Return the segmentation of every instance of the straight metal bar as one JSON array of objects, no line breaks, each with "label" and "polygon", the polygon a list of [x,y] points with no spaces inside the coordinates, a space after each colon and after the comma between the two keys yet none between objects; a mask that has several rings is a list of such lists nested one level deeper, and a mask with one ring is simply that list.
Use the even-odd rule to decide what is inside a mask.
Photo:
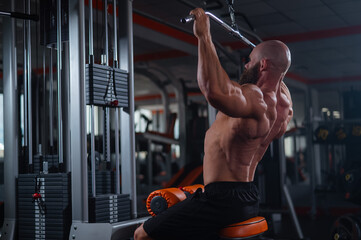
[{"label": "straight metal bar", "polygon": [[63,130],[62,109],[62,92],[61,82],[62,60],[62,43],[61,34],[62,30],[61,25],[61,0],[57,0],[57,75],[58,105],[58,152],[59,164],[63,163]]},{"label": "straight metal bar", "polygon": [[106,65],[109,65],[109,53],[108,48],[109,50],[108,42],[109,38],[108,33],[108,10],[108,0],[104,0],[104,12],[105,34],[105,44],[104,48],[106,59]]},{"label": "straight metal bar", "polygon": [[[24,60],[23,67],[23,72],[24,94],[24,134],[24,143],[25,149],[28,145],[28,123],[27,118],[28,120],[28,113],[27,115],[28,109],[27,107],[28,105],[27,101],[28,97],[28,86],[27,81],[28,83],[27,64],[27,45],[26,41],[27,31],[26,22],[24,19],[23,24],[23,62]],[[25,9],[26,8],[26,4],[24,4]],[[26,9],[23,10],[26,11]]]},{"label": "straight metal bar", "polygon": [[70,108],[70,104],[69,100],[70,98],[69,94],[70,90],[69,69],[69,42],[65,42],[64,45],[64,55],[62,64],[63,66],[63,85],[62,83],[63,91],[63,97],[64,101],[63,108],[63,140],[64,146],[63,148],[64,166],[63,170],[68,174],[71,170],[70,165],[70,161],[71,157],[70,152],[71,147],[70,144],[70,130],[69,126],[70,122],[70,116],[69,112]]},{"label": "straight metal bar", "polygon": [[148,139],[147,160],[147,173],[148,177],[147,181],[148,187],[148,191],[152,191],[151,190],[153,183],[153,163],[152,146],[152,140],[150,139]]},{"label": "straight metal bar", "polygon": [[140,135],[141,136],[151,141],[152,144],[153,140],[155,142],[159,142],[167,144],[170,144],[179,145],[179,141],[175,139],[171,138],[169,138],[154,134],[145,132]]},{"label": "straight metal bar", "polygon": [[91,166],[92,192],[92,196],[95,197],[96,195],[96,178],[95,174],[96,170],[95,158],[95,138],[94,134],[95,122],[94,110],[95,106],[91,106],[90,118],[91,120]]},{"label": "straight metal bar", "polygon": [[13,18],[26,20],[30,20],[37,21],[39,20],[39,16],[35,14],[26,14],[18,12],[8,12],[0,11],[0,16],[7,16]]},{"label": "straight metal bar", "polygon": [[93,53],[93,6],[92,2],[94,1],[90,0],[89,1],[89,55],[91,56],[95,55]]},{"label": "straight metal bar", "polygon": [[[109,163],[111,159],[110,158],[110,113],[110,109],[109,108],[105,108],[105,120],[106,118],[105,125],[105,131],[104,133],[106,138],[105,140],[106,143],[104,151],[106,152],[106,161]],[[108,25],[108,0],[104,0],[104,9],[105,37],[105,44],[104,48],[106,61],[105,62],[105,63],[108,67],[109,63],[109,50],[108,52],[109,47],[108,40],[109,42]]]},{"label": "straight metal bar", "polygon": [[310,166],[310,178],[311,206],[310,215],[312,219],[316,219],[317,210],[316,187],[317,184],[316,179],[316,169],[315,150],[315,146],[313,142],[312,143],[313,135],[313,123],[315,123],[314,119],[313,118],[313,107],[312,102],[314,101],[311,88],[309,87],[308,86],[305,92],[306,95],[305,100],[306,98],[305,105],[305,113],[307,114],[305,118],[306,120],[306,141],[307,151],[308,163]]},{"label": "straight metal bar", "polygon": [[53,52],[52,48],[50,48],[49,73],[49,129],[50,147],[50,154],[53,154],[54,141],[53,136],[53,82],[54,78],[53,73]]},{"label": "straight metal bar", "polygon": [[129,72],[129,109],[122,109],[121,114],[121,140],[121,153],[122,155],[121,160],[122,172],[121,177],[122,181],[122,193],[129,194],[131,201],[131,213],[133,218],[137,218],[137,206],[136,183],[136,172],[135,149],[134,111],[134,73],[133,50],[133,20],[132,22],[133,15],[132,0],[125,1],[120,1],[118,10],[119,12],[119,25],[120,23],[119,31],[120,35],[119,39],[121,56],[119,63],[120,63],[120,68]]},{"label": "straight metal bar", "polygon": [[[115,151],[116,159],[116,193],[119,194],[120,192],[120,186],[119,181],[120,177],[120,173],[119,169],[120,165],[120,161],[119,142],[119,109],[115,107],[115,123],[116,121],[115,128],[115,145],[116,153]],[[116,9],[117,3],[116,5],[117,0],[113,0],[113,19],[114,39],[114,47],[113,54],[114,62],[113,66],[114,68],[118,68],[118,63],[117,46],[118,42],[117,33],[117,20]]]},{"label": "straight metal bar", "polygon": [[71,158],[71,180],[72,214],[72,223],[75,224],[88,221],[88,180],[86,140],[86,106],[85,79],[85,24],[84,1],[78,0],[80,1],[69,1],[69,58],[70,92],[69,91],[70,101],[69,105],[70,113],[69,123],[71,135],[70,134]]},{"label": "straight metal bar", "polygon": [[[4,90],[3,94],[4,102],[4,128],[4,192],[6,193],[4,196],[4,205],[6,206],[4,210],[4,221],[3,228],[1,231],[2,235],[2,239],[6,240],[15,239],[16,213],[16,180],[18,172],[18,133],[17,129],[18,125],[17,101],[17,77],[16,72],[17,68],[16,53],[15,28],[15,20],[10,18],[4,18],[2,26],[2,41],[3,45],[2,50],[3,62],[3,84]],[[14,0],[11,0],[11,10],[14,10]]]},{"label": "straight metal bar", "polygon": [[289,192],[286,184],[284,184],[282,189],[290,212],[291,213],[292,221],[296,229],[297,234],[299,239],[304,239],[303,233],[297,217],[294,207],[292,199]]},{"label": "straight metal bar", "polygon": [[[96,196],[96,192],[95,165],[95,138],[94,134],[95,130],[94,128],[95,122],[95,116],[94,110],[95,112],[95,106],[91,106],[90,108],[91,114],[90,112],[91,128],[91,169],[92,189],[92,196],[94,197]],[[89,63],[92,64],[94,63],[93,48],[93,7],[92,0],[89,0]]]},{"label": "straight metal bar", "polygon": [[110,152],[110,110],[109,108],[105,108],[106,122],[105,120],[106,132],[106,146],[104,150],[106,151],[106,160],[109,164],[111,160],[110,157],[111,153]]},{"label": "straight metal bar", "polygon": [[282,191],[286,201],[288,208],[289,211],[291,215],[292,221],[296,229],[297,234],[299,238],[300,239],[304,239],[303,235],[294,207],[293,202],[288,190],[287,186],[285,182],[286,170],[286,160],[284,144],[284,136],[281,137],[281,138],[277,140],[278,142],[278,146],[280,166],[280,177],[281,191]]},{"label": "straight metal bar", "polygon": [[[117,57],[118,59],[117,52],[117,25],[116,18],[117,20],[116,9],[116,0],[113,0],[113,20],[114,36],[114,61],[116,62],[118,61]],[[115,67],[117,67],[116,65]]]},{"label": "straight metal bar", "polygon": [[138,227],[139,226],[147,220],[150,218],[148,217],[142,217],[144,218],[139,218],[121,222],[121,223],[112,224],[112,235],[111,240],[120,239],[128,239],[133,237],[134,233],[134,232]]},{"label": "straight metal bar", "polygon": [[[31,24],[30,20],[27,20],[27,65],[28,95],[28,100],[27,98],[28,104],[28,150],[29,156],[28,154],[29,160],[29,165],[33,165],[33,151],[32,130],[32,76],[32,71],[31,66],[32,68],[31,59]],[[31,1],[29,0],[27,2],[27,14],[30,14],[30,9]]]},{"label": "straight metal bar", "polygon": [[116,190],[115,188],[116,194],[120,194],[120,171],[119,173],[120,161],[119,142],[119,111],[117,107],[115,110],[115,146],[116,164],[115,163],[116,171],[116,175],[115,180]]},{"label": "straight metal bar", "polygon": [[[207,15],[214,21],[237,38],[238,38],[245,43],[251,47],[253,48],[257,45],[254,44],[240,33],[239,31],[234,29],[226,23],[211,13],[209,12],[205,12],[206,16]],[[186,17],[181,19],[182,24],[183,23],[187,23],[195,20],[195,16],[194,15],[190,15]]]},{"label": "straight metal bar", "polygon": [[[43,115],[42,120],[45,124],[46,120],[46,113],[45,109],[46,97],[46,48],[47,47],[43,46],[43,98],[42,96],[43,100]],[[47,143],[46,138],[47,134],[47,130],[46,132],[44,127],[43,129],[42,132],[42,142],[41,140],[42,148],[42,152],[43,154],[44,150],[46,147],[45,143]]]}]

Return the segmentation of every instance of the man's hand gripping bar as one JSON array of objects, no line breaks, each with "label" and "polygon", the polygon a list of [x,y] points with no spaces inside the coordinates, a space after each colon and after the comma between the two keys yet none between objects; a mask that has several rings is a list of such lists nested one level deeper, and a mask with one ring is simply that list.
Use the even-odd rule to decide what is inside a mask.
[{"label": "man's hand gripping bar", "polygon": [[[239,31],[234,29],[226,23],[211,13],[209,12],[205,12],[210,18],[218,24],[220,25],[234,36],[238,38],[251,47],[253,48],[257,45],[254,44],[240,33]],[[194,15],[190,15],[186,17],[181,19],[180,21],[183,23],[187,23],[191,22],[195,20],[195,16]]]}]

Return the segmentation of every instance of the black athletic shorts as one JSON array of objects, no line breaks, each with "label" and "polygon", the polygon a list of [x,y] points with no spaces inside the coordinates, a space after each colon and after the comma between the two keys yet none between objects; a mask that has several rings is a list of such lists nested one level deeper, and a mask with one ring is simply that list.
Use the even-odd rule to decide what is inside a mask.
[{"label": "black athletic shorts", "polygon": [[203,193],[200,188],[193,194],[185,200],[171,207],[157,216],[147,220],[144,224],[144,229],[149,236],[156,240],[160,240],[164,239],[169,240],[189,240],[193,239],[198,240],[204,239],[205,240],[217,239],[219,230],[228,225],[249,219],[258,215],[259,205],[259,194],[255,185],[250,182],[214,182],[205,186],[205,190]]}]

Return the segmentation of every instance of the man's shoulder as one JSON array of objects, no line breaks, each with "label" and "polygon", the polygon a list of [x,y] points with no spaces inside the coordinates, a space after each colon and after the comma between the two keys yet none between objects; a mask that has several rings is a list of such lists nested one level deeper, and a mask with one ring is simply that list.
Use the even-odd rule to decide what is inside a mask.
[{"label": "man's shoulder", "polygon": [[248,94],[249,95],[255,97],[263,97],[263,93],[262,91],[257,85],[253,84],[242,84],[244,85],[240,85],[240,87],[244,95]]}]

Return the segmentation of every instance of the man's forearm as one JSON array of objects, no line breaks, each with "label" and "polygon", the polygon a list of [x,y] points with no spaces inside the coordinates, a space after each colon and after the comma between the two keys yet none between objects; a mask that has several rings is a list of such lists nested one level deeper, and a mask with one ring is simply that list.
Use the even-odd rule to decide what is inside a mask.
[{"label": "man's forearm", "polygon": [[217,92],[224,93],[227,91],[225,82],[225,78],[227,78],[226,74],[220,63],[214,44],[213,44],[210,36],[206,36],[198,39],[198,72],[197,74],[198,84],[202,92],[206,97]]}]

